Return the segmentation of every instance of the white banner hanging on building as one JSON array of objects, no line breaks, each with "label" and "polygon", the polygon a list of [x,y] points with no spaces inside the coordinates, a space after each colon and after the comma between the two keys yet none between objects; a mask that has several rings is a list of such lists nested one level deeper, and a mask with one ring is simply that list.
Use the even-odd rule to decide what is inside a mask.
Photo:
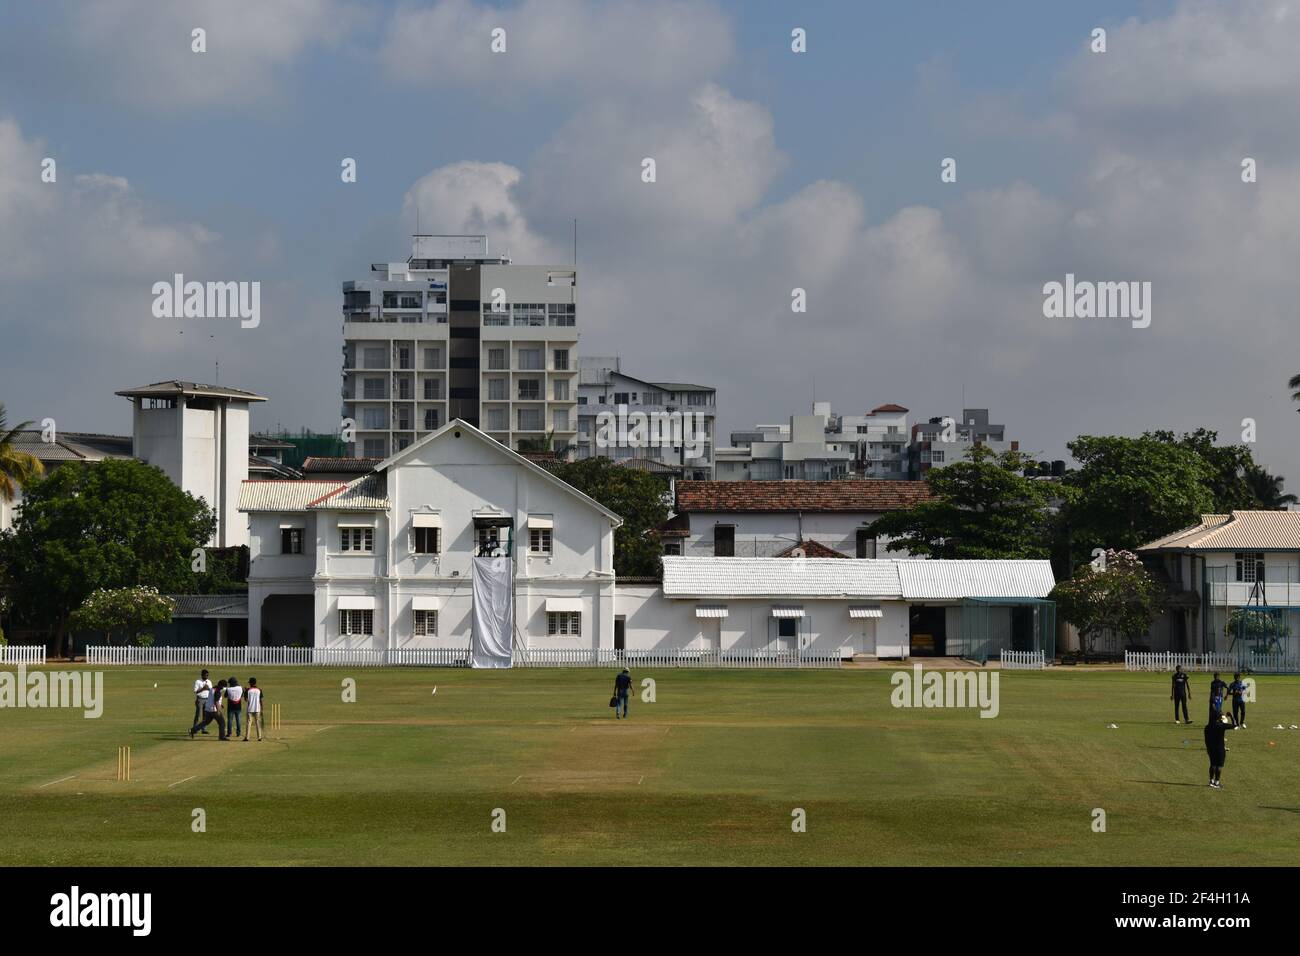
[{"label": "white banner hanging on building", "polygon": [[470,663],[473,668],[510,668],[513,625],[513,566],[510,557],[474,557],[472,568],[472,589],[473,605]]}]

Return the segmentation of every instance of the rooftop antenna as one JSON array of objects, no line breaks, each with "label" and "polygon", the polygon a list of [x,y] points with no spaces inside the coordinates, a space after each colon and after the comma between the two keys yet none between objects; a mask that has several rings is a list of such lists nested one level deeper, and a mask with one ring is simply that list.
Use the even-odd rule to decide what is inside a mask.
[{"label": "rooftop antenna", "polygon": [[573,264],[576,270],[577,260],[578,236],[578,221],[576,216],[573,221]]},{"label": "rooftop antenna", "polygon": [[214,384],[219,384],[219,360],[214,360],[215,372],[215,377]]}]

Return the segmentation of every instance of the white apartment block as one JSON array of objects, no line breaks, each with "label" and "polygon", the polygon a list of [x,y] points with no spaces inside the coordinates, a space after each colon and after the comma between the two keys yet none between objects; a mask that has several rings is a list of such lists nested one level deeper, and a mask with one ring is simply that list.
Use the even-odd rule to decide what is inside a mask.
[{"label": "white apartment block", "polygon": [[463,648],[469,644],[473,611],[472,558],[499,547],[513,562],[513,644],[520,648],[593,648],[614,645],[614,532],[622,520],[590,498],[464,422],[454,420],[351,480],[244,481],[239,505],[249,516],[251,529],[248,616],[249,645],[292,645],[380,649]]},{"label": "white apartment block", "polygon": [[407,262],[372,264],[370,279],[343,282],[343,417],[354,423],[353,455],[385,459],[456,418],[478,427],[512,449],[570,445],[577,435],[576,270],[570,266],[513,265],[507,257],[490,255],[487,236],[416,236]]},{"label": "white apartment block", "polygon": [[619,461],[646,459],[669,466],[688,479],[710,479],[713,475],[716,414],[716,390],[712,387],[676,382],[654,382],[623,374],[619,357],[583,357],[579,362],[576,458],[604,457]]},{"label": "white apartment block", "polygon": [[908,478],[908,452],[907,408],[896,405],[882,405],[861,416],[845,416],[834,413],[829,402],[814,402],[811,415],[792,416],[788,425],[758,425],[752,431],[732,433],[730,447],[718,449],[715,473],[718,480],[767,480],[786,479],[823,480],[848,477],[903,479]]}]

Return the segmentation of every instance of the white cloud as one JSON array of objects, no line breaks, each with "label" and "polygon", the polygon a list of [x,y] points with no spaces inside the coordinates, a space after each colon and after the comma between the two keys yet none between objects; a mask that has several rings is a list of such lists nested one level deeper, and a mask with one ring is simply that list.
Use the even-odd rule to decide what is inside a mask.
[{"label": "white cloud", "polygon": [[[67,19],[68,63],[62,68],[91,80],[87,90],[93,94],[104,93],[133,107],[172,110],[223,105],[247,105],[276,96],[281,70],[298,62],[311,48],[332,46],[362,20],[357,7],[349,0],[192,0],[186,3],[159,3],[154,0],[101,0],[91,4],[75,4]],[[191,35],[196,27],[206,31],[206,53],[193,53]]]},{"label": "white cloud", "polygon": [[[732,47],[727,21],[712,3],[690,3],[679,0],[527,0],[501,8],[463,0],[443,0],[427,8],[403,7],[392,18],[377,61],[391,76],[409,83],[457,84],[478,96],[520,98],[539,92],[565,92],[588,96],[594,91],[616,91],[625,96],[639,91],[688,88],[713,75],[730,58]],[[493,30],[505,29],[506,51],[492,53]]]}]

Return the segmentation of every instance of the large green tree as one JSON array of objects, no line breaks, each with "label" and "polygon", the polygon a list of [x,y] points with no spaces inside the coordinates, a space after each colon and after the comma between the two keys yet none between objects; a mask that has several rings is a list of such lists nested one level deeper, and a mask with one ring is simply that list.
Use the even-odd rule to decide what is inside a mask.
[{"label": "large green tree", "polygon": [[1047,558],[1047,484],[1022,477],[1027,458],[1014,451],[998,454],[983,446],[972,449],[967,459],[931,471],[926,479],[934,497],[907,510],[886,514],[871,526],[877,537],[890,537],[888,549],[939,558]]},{"label": "large green tree", "polygon": [[1279,502],[1295,501],[1294,497],[1282,493],[1283,477],[1271,475],[1254,461],[1250,448],[1244,444],[1218,445],[1218,433],[1212,430],[1199,428],[1176,437],[1172,431],[1164,430],[1148,432],[1143,436],[1187,449],[1197,455],[1207,467],[1206,484],[1213,498],[1212,509],[1214,513],[1228,513],[1234,510],[1284,507]]},{"label": "large green tree", "polygon": [[1062,482],[1063,502],[1057,533],[1064,540],[1072,566],[1091,559],[1094,549],[1133,550],[1146,542],[1198,522],[1200,514],[1212,511],[1215,501],[1210,487],[1211,469],[1193,449],[1153,437],[1081,436],[1067,445],[1080,468],[1067,473]]},{"label": "large green tree", "polygon": [[161,470],[135,460],[107,460],[95,463],[65,465],[24,487],[24,503],[13,528],[0,536],[0,566],[6,567],[15,620],[51,631],[56,654],[62,648],[71,614],[95,590],[149,586],[165,593],[186,592],[196,579],[191,567],[193,550],[208,541],[216,529],[216,518],[204,502],[179,489]]},{"label": "large green tree", "polygon": [[618,577],[658,577],[663,573],[660,558],[662,551],[659,530],[668,519],[667,487],[662,479],[642,470],[621,466],[606,458],[593,457],[559,465],[554,474],[620,516],[624,522],[615,532],[614,566]]}]

